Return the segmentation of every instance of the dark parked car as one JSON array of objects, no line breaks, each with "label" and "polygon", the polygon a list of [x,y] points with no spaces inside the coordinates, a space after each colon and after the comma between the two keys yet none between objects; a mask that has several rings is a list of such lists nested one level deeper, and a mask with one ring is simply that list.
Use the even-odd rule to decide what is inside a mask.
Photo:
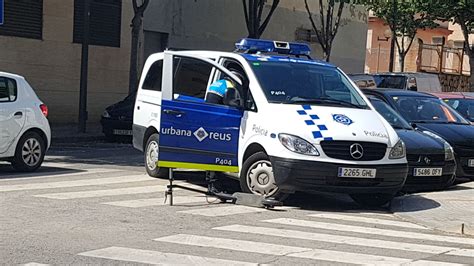
[{"label": "dark parked car", "polygon": [[459,177],[468,177],[474,180],[474,126],[440,99],[430,94],[392,89],[378,89],[374,90],[363,90],[367,95],[371,95],[379,98],[387,103],[418,130],[422,131],[428,134],[435,134],[446,140],[453,147],[455,155],[457,167],[456,174]]},{"label": "dark parked car", "polygon": [[106,108],[101,117],[102,130],[104,134],[108,140],[115,140],[119,138],[126,139],[132,139],[132,135],[133,114],[136,94],[131,94],[121,101],[110,106]]},{"label": "dark parked car", "polygon": [[474,124],[474,94],[463,92],[446,92],[442,93],[431,93],[440,98],[473,124]]},{"label": "dark parked car", "polygon": [[456,165],[453,150],[450,144],[444,140],[431,134],[427,134],[413,129],[411,125],[387,104],[383,101],[373,96],[368,97],[375,108],[391,125],[396,131],[399,136],[404,142],[406,146],[407,159],[409,167],[408,175],[402,191],[409,192],[444,189],[452,185],[455,179],[455,175]]}]

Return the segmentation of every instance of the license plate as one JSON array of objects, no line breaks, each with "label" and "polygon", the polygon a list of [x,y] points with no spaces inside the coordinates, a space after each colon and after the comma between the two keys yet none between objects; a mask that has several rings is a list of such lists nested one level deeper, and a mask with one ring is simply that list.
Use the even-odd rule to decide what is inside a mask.
[{"label": "license plate", "polygon": [[357,178],[375,178],[376,176],[376,169],[358,168],[347,168],[341,167],[339,168],[338,169],[338,177]]},{"label": "license plate", "polygon": [[113,134],[116,135],[131,135],[133,134],[132,130],[119,130],[115,129],[114,131],[113,129]]},{"label": "license plate", "polygon": [[441,176],[442,174],[442,168],[415,168],[414,171],[414,176]]},{"label": "license plate", "polygon": [[468,167],[474,167],[474,159],[469,159],[468,162]]}]

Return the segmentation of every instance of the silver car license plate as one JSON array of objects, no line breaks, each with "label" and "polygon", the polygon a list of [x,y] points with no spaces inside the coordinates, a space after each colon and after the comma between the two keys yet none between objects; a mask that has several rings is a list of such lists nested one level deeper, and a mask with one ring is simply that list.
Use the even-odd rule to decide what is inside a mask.
[{"label": "silver car license plate", "polygon": [[376,176],[376,169],[360,168],[351,168],[339,167],[338,170],[338,177],[357,178],[375,178]]},{"label": "silver car license plate", "polygon": [[468,162],[468,167],[474,167],[474,159],[469,159]]},{"label": "silver car license plate", "polygon": [[442,168],[414,168],[414,176],[441,176],[442,174]]},{"label": "silver car license plate", "polygon": [[114,135],[131,135],[133,134],[132,130],[120,130],[114,129],[113,132]]}]

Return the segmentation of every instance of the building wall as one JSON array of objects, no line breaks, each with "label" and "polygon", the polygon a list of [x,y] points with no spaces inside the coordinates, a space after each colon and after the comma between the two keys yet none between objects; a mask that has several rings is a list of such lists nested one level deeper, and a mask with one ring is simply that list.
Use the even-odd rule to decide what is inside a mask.
[{"label": "building wall", "polygon": [[[187,0],[164,0],[160,1],[151,1],[149,6],[144,15],[144,31],[168,33],[169,47],[181,49],[198,49],[232,51],[237,40],[247,36],[247,32],[242,5],[242,1],[230,0],[201,0],[197,1]],[[365,50],[367,26],[367,12],[361,7],[349,7],[345,9],[343,16],[347,23],[341,27],[335,40],[331,59],[333,63],[338,65],[347,72],[359,72],[363,71],[365,59]],[[311,29],[310,22],[304,6],[304,0],[282,0],[279,7],[275,12],[262,38],[291,41],[295,41],[295,30],[300,27]],[[314,58],[321,57],[322,53],[319,44],[312,44]],[[315,10],[315,14],[319,13],[315,6],[310,7]],[[269,9],[269,3],[265,8]]]},{"label": "building wall", "polygon": [[[374,17],[370,17],[368,25],[368,31],[367,52],[365,72],[371,73],[382,72],[388,72],[389,66],[390,44],[390,39],[385,39],[385,33],[389,28],[381,19]],[[416,37],[420,39],[427,44],[431,44],[434,37],[443,37],[447,38],[451,31],[443,27],[438,27],[440,28],[421,30],[418,31]],[[404,71],[412,72],[416,72],[417,66],[416,64],[418,55],[418,43],[415,39],[408,53],[405,58],[405,67]],[[395,64],[394,71],[400,71],[398,51],[395,45]]]},{"label": "building wall", "polygon": [[[49,119],[52,124],[71,123],[77,121],[78,113],[81,49],[81,44],[72,43],[73,33],[74,0],[43,0],[43,39],[39,40],[5,36],[0,36],[0,70],[19,74],[24,76],[35,89],[38,95],[49,107]],[[133,13],[131,6],[131,0],[122,0],[122,17],[121,40],[120,48],[90,45],[89,50],[89,67],[88,100],[89,122],[97,122],[105,107],[128,95],[128,78],[130,51],[130,23]]]}]

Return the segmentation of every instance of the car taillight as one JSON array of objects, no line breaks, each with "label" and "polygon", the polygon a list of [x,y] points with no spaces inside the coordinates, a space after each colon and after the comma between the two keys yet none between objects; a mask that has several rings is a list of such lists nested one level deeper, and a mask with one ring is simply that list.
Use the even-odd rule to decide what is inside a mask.
[{"label": "car taillight", "polygon": [[40,107],[41,110],[44,116],[47,117],[48,115],[48,108],[45,104],[41,104]]}]

